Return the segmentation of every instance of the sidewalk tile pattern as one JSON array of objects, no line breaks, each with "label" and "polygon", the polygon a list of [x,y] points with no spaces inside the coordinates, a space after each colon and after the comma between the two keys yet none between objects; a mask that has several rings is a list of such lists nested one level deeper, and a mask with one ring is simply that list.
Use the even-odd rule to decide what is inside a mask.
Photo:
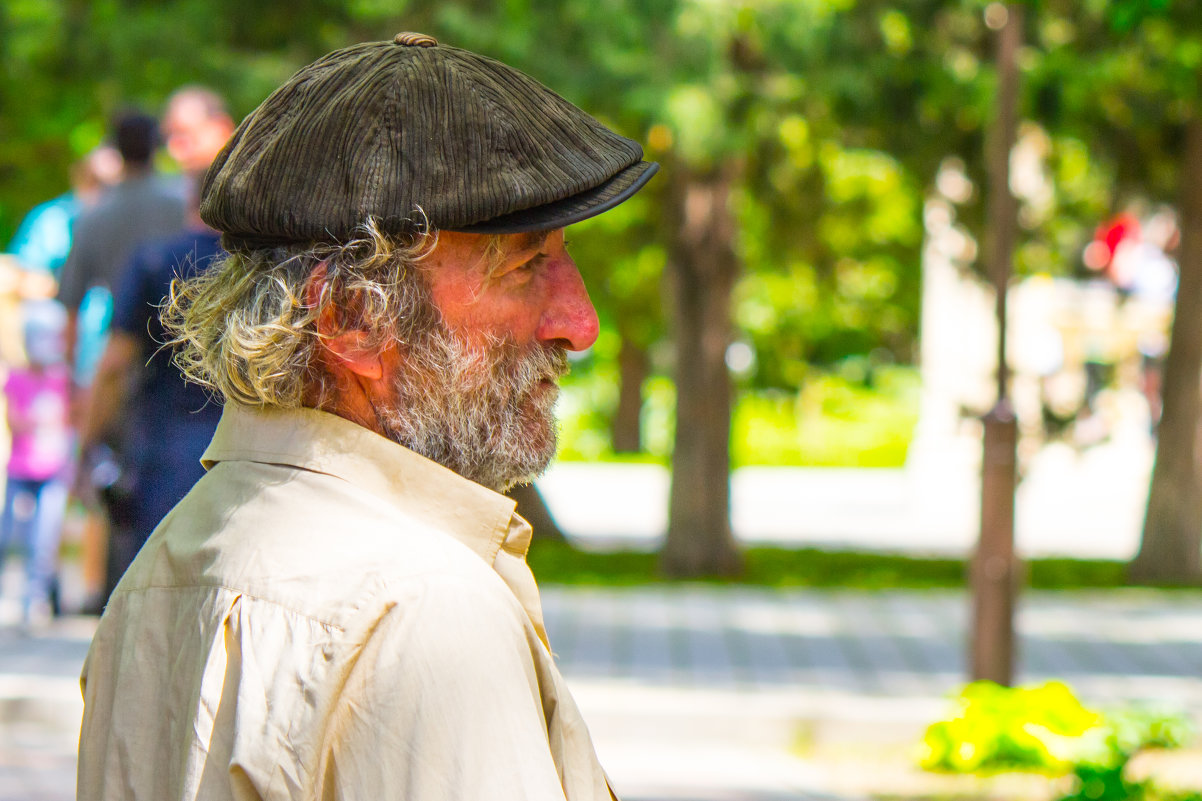
[{"label": "sidewalk tile pattern", "polygon": [[[879,700],[906,698],[939,699],[964,682],[968,603],[963,593],[778,591],[686,585],[629,589],[544,587],[544,606],[549,637],[567,680],[598,687],[609,681],[652,690],[713,690],[755,697],[837,695]],[[1019,682],[1066,679],[1090,702],[1104,704],[1157,699],[1202,716],[1202,594],[1133,592],[1029,594],[1022,599],[1018,621],[1020,635]],[[91,630],[90,620],[66,619],[39,636],[23,637],[11,631],[0,632],[0,801],[66,801],[73,796],[73,755],[79,710],[77,678]]]}]

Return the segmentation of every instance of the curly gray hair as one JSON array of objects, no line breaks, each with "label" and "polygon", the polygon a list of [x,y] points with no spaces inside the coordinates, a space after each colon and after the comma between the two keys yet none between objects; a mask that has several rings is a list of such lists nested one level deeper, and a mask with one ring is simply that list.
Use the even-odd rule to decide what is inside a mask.
[{"label": "curly gray hair", "polygon": [[[175,347],[174,360],[186,377],[221,395],[228,402],[265,407],[325,406],[330,394],[329,377],[316,358],[320,337],[315,323],[327,308],[337,308],[338,332],[356,330],[365,333],[368,348],[407,340],[438,325],[439,317],[419,265],[436,243],[437,235],[431,230],[409,241],[396,241],[369,223],[362,228],[362,237],[340,245],[308,244],[230,253],[208,269],[186,280],[175,280],[160,313],[169,338],[166,345]],[[314,270],[324,264],[327,278],[316,301],[306,298],[306,286]]]}]

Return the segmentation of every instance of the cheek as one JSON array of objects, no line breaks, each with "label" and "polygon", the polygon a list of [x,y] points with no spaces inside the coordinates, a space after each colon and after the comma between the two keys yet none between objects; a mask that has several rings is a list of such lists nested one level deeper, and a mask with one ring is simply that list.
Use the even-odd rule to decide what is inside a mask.
[{"label": "cheek", "polygon": [[479,287],[459,277],[440,276],[437,280],[432,281],[430,287],[430,296],[434,305],[438,310],[446,327],[451,330],[458,330],[472,323],[473,318],[479,313]]},{"label": "cheek", "polygon": [[507,337],[520,344],[525,344],[535,339],[539,331],[543,305],[538,303],[504,302],[499,305],[492,316],[491,323],[495,333]]},{"label": "cheek", "polygon": [[480,342],[491,340],[504,340],[523,345],[535,340],[539,330],[541,315],[536,306],[516,303],[506,299],[483,299],[473,313],[464,319],[456,330],[467,338]]},{"label": "cheek", "polygon": [[538,332],[543,306],[539,301],[539,293],[545,291],[545,287],[536,286],[534,282],[518,289],[495,285],[482,289],[478,286],[470,286],[465,282],[448,281],[432,289],[432,297],[448,329],[474,342],[482,342],[494,338],[510,339],[520,344],[533,340]]}]

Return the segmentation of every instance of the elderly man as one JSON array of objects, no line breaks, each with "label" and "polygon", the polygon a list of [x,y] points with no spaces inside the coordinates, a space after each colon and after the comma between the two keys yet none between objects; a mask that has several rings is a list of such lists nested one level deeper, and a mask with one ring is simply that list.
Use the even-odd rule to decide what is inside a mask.
[{"label": "elderly man", "polygon": [[541,472],[555,451],[553,408],[568,349],[586,349],[597,337],[597,317],[565,244],[562,227],[617,205],[642,187],[655,170],[638,148],[530,78],[502,64],[416,34],[400,34],[393,40],[339,50],[303,69],[244,120],[203,181],[201,215],[222,234],[229,257],[176,288],[165,316],[185,371],[223,395],[226,410],[203,460],[208,472],[157,528],[113,594],[86,661],[78,785],[80,799],[610,799],[612,793],[546,641],[537,588],[524,559],[531,531],[500,492]]}]

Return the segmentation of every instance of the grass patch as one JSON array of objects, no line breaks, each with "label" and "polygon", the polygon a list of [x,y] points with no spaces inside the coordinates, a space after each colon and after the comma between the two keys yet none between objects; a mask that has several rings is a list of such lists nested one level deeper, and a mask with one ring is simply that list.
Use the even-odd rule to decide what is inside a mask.
[{"label": "grass patch", "polygon": [[1047,558],[1028,561],[1026,565],[1026,584],[1038,589],[1077,588],[1114,588],[1128,585],[1126,575],[1128,563],[1115,560],[1082,560],[1067,558]]},{"label": "grass patch", "polygon": [[[968,587],[966,562],[962,559],[908,556],[854,551],[835,551],[812,548],[791,549],[766,547],[755,547],[744,550],[745,572],[739,579],[701,579],[702,583],[777,588],[833,588],[860,590],[920,589],[964,589]],[[567,543],[538,540],[531,549],[528,560],[540,583],[591,586],[631,586],[672,583],[658,572],[659,554],[633,551],[595,552],[578,549]],[[1130,586],[1126,579],[1126,563],[1120,561],[1057,558],[1031,560],[1025,564],[1026,587],[1047,590],[1115,589]]]}]

